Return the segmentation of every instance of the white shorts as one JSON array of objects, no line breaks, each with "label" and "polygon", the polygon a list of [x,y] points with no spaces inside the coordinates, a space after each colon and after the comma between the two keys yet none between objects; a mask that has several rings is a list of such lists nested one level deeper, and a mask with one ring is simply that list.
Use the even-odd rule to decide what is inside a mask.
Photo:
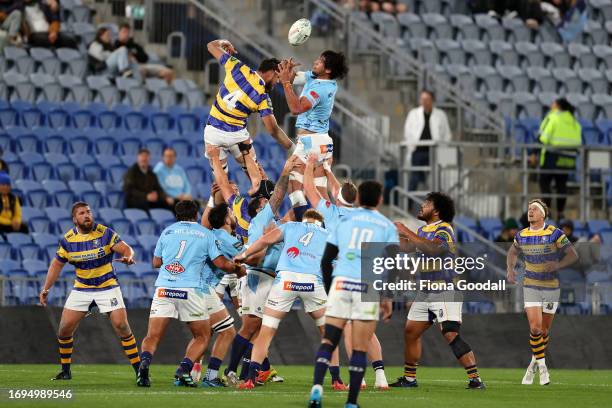
[{"label": "white shorts", "polygon": [[125,308],[125,306],[121,290],[119,286],[107,290],[93,291],[85,291],[72,289],[63,308],[83,312],[87,312],[92,307],[97,305],[101,313],[106,313]]},{"label": "white shorts", "polygon": [[314,275],[284,271],[279,271],[274,281],[265,306],[276,311],[289,312],[295,300],[298,298],[303,302],[305,312],[310,313],[324,308],[326,303],[327,297],[324,286],[320,278]]},{"label": "white shorts", "polygon": [[445,321],[451,321],[462,322],[462,308],[463,302],[453,301],[454,297],[454,293],[437,293],[423,296],[418,296],[412,304],[407,317],[408,320],[424,322],[434,322],[441,323]]},{"label": "white shorts", "polygon": [[[341,277],[334,277],[326,304],[326,316],[349,320],[377,321],[379,318],[379,312],[380,306],[377,294],[371,286],[358,280]],[[374,300],[371,301],[363,301],[366,297]]]},{"label": "white shorts", "polygon": [[293,154],[298,156],[305,164],[308,156],[311,153],[317,154],[319,164],[333,156],[333,139],[326,133],[315,133],[313,134],[309,134],[299,135],[296,147]]},{"label": "white shorts", "polygon": [[560,289],[547,290],[525,287],[523,288],[524,302],[524,308],[533,307],[541,307],[543,313],[551,314],[555,314],[558,307],[560,295]]},{"label": "white shorts", "polygon": [[216,293],[220,295],[224,295],[228,286],[230,289],[230,296],[234,298],[238,296],[239,291],[238,290],[238,279],[236,274],[224,274],[221,280],[215,288]]},{"label": "white shorts", "polygon": [[200,288],[169,288],[157,287],[152,301],[150,313],[150,318],[173,318],[185,322],[208,320],[209,318],[206,301],[208,292],[206,292]]},{"label": "white shorts", "polygon": [[267,299],[274,281],[274,277],[259,271],[247,270],[247,275],[243,278],[240,289],[241,296],[241,302],[240,315],[254,315],[260,318],[262,318]]},{"label": "white shorts", "polygon": [[205,291],[205,302],[206,300],[207,313],[209,316],[222,310],[226,310],[225,306],[217,294],[217,292],[210,286],[207,294]]},{"label": "white shorts", "polygon": [[[239,149],[238,144],[245,141],[250,140],[250,134],[246,128],[235,132],[229,132],[218,129],[210,125],[206,125],[204,129],[204,138],[205,144],[209,144],[220,147],[220,160],[226,160],[228,150],[235,159],[242,158],[242,154]],[[205,157],[208,158],[208,157],[205,152]]]}]

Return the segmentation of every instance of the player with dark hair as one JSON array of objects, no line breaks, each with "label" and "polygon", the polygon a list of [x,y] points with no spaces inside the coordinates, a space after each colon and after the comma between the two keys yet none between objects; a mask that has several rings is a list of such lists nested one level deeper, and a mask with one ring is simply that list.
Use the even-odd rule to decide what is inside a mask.
[{"label": "player with dark hair", "polygon": [[[405,357],[404,374],[390,387],[417,387],[416,372],[421,355],[421,335],[437,321],[443,335],[459,362],[465,369],[469,380],[468,389],[484,389],[485,387],[479,376],[474,353],[469,345],[459,334],[462,318],[462,303],[453,292],[445,291],[424,290],[419,292],[409,311],[405,328]],[[453,200],[447,195],[439,192],[432,192],[427,195],[421,206],[418,218],[426,223],[415,233],[401,223],[396,222],[402,243],[402,248],[408,252],[416,252],[424,262],[418,273],[419,280],[435,283],[452,283],[456,275],[452,269],[446,269],[445,262],[434,262],[447,257],[455,258],[457,252],[455,234],[451,224],[455,213]]]},{"label": "player with dark hair", "polygon": [[391,300],[379,302],[380,298],[370,283],[363,281],[361,276],[362,244],[372,242],[379,242],[397,246],[399,242],[397,230],[393,223],[377,211],[383,200],[381,184],[375,181],[365,181],[358,186],[358,199],[359,207],[345,215],[330,233],[321,262],[322,277],[328,294],[324,335],[316,357],[313,386],[311,390],[309,403],[309,407],[320,407],[323,393],[322,386],[333,352],[337,347],[347,322],[352,320],[352,351],[349,365],[350,381],[348,398],[345,408],[357,408],[357,400],[367,365],[367,350],[376,327],[381,309],[385,320],[391,317]]},{"label": "player with dark hair", "polygon": [[[124,351],[136,373],[140,364],[140,359],[137,346],[129,324],[122,293],[111,262],[115,261],[130,265],[135,263],[133,249],[123,241],[115,231],[101,224],[95,223],[93,215],[88,204],[84,202],[75,202],[72,207],[72,217],[75,227],[66,232],[59,241],[57,252],[49,267],[45,282],[39,296],[40,302],[43,306],[47,306],[47,300],[50,290],[58,278],[66,262],[74,265],[76,276],[73,289],[66,300],[59,325],[57,337],[62,371],[53,379],[58,380],[70,380],[73,348],[73,335],[81,320],[85,317],[92,307],[97,305],[101,313],[108,313],[110,321],[116,334],[120,337]],[[113,253],[119,254],[121,258],[113,260]]]},{"label": "player with dark hair", "polygon": [[[217,246],[214,233],[197,223],[198,211],[197,203],[188,199],[176,203],[175,210],[177,222],[164,229],[156,245],[152,264],[154,268],[159,268],[159,275],[155,283],[155,293],[152,300],[147,334],[142,343],[141,364],[138,373],[137,386],[150,387],[149,368],[154,354],[171,318],[186,322],[193,336],[186,349],[185,356],[175,373],[175,386],[198,387],[190,374],[194,364],[204,353],[209,341],[211,334],[207,297],[211,291],[208,283],[212,272],[210,264],[228,273],[244,274],[244,268],[224,257]],[[213,294],[214,299],[219,299]]]},{"label": "player with dark hair", "polygon": [[234,56],[237,52],[234,47],[229,41],[220,39],[212,41],[207,44],[208,51],[218,61],[225,71],[225,79],[221,85],[211,108],[210,114],[204,132],[204,139],[207,146],[214,146],[220,150],[220,157],[224,170],[227,171],[226,155],[228,151],[242,164],[250,179],[252,184],[249,194],[253,194],[258,190],[261,179],[260,169],[256,162],[256,156],[249,133],[246,127],[248,117],[251,113],[258,112],[268,132],[286,149],[291,149],[294,145],[277,123],[272,108],[269,93],[278,82],[278,68],[280,61],[274,58],[263,60],[257,71],[252,70]]},{"label": "player with dark hair", "polygon": [[513,244],[507,254],[507,278],[510,283],[516,283],[516,273],[515,268],[519,254],[523,253],[525,268],[525,277],[523,281],[524,308],[528,320],[530,331],[530,345],[532,352],[532,359],[522,380],[522,384],[529,385],[533,383],[536,373],[539,372],[540,385],[549,385],[550,377],[545,361],[545,355],[549,340],[550,331],[559,300],[560,294],[558,271],[571,265],[578,260],[578,255],[575,249],[561,229],[545,223],[550,211],[542,199],[536,199],[529,202],[527,216],[530,225],[516,234]]},{"label": "player with dark hair", "polygon": [[[331,157],[333,153],[333,141],[329,135],[329,123],[337,90],[337,80],[342,78],[349,72],[345,56],[339,52],[328,50],[322,53],[314,62],[310,71],[297,73],[294,69],[297,65],[292,59],[280,63],[279,77],[282,84],[290,111],[298,116],[296,124],[298,140],[294,154],[298,156],[303,163],[292,172],[289,190],[289,195],[294,211],[296,220],[300,221],[303,213],[309,207],[302,189],[304,166],[309,154],[315,154],[319,165]],[[327,198],[326,178],[322,167],[318,166],[315,175],[315,183],[323,197]],[[295,94],[293,88],[294,85],[305,85],[299,97]]]}]

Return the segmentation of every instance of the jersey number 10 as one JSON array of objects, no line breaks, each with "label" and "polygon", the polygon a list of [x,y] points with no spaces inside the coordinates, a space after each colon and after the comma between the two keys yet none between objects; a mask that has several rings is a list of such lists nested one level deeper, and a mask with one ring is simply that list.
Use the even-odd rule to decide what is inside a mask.
[{"label": "jersey number 10", "polygon": [[356,227],[352,229],[351,238],[348,247],[350,249],[360,249],[363,242],[370,242],[373,236],[373,230],[367,229],[361,229]]}]

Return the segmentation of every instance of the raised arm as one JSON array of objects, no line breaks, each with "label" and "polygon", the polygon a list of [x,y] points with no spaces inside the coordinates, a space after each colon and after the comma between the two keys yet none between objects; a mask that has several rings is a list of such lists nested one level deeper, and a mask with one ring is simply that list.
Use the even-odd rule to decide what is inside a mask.
[{"label": "raised arm", "polygon": [[328,188],[331,192],[333,197],[337,197],[340,191],[341,187],[341,183],[337,179],[334,174],[331,168],[331,164],[334,158],[330,158],[324,162],[323,167],[327,180],[328,184]]},{"label": "raised arm", "polygon": [[284,62],[279,65],[279,78],[282,84],[285,94],[288,106],[292,114],[297,115],[306,112],[312,108],[312,103],[305,97],[300,97],[296,95],[293,89],[293,83],[296,73],[292,64],[288,62]]},{"label": "raised arm", "polygon": [[237,53],[234,47],[228,40],[222,39],[218,39],[212,41],[207,44],[207,48],[209,52],[215,59],[220,60],[223,55],[227,54],[232,55]]},{"label": "raised arm", "polygon": [[262,120],[266,129],[275,140],[283,147],[289,151],[294,145],[293,143],[286,134],[279,126],[274,115],[270,114],[271,115],[263,116]]},{"label": "raised arm", "polygon": [[297,156],[291,156],[286,162],[283,168],[280,176],[275,186],[274,191],[272,195],[269,200],[270,205],[274,214],[276,214],[280,208],[284,199],[288,187],[289,175],[298,160]]},{"label": "raised arm", "polygon": [[278,228],[274,228],[274,229],[267,233],[257,240],[252,244],[243,252],[237,255],[234,259],[237,262],[248,262],[249,258],[270,246],[283,240],[283,234],[282,230]]},{"label": "raised arm", "polygon": [[39,301],[42,306],[47,306],[47,299],[50,287],[52,287],[59,277],[59,276],[64,265],[64,263],[59,261],[58,259],[54,258],[51,262],[46,277],[45,282],[41,291],[39,295]]},{"label": "raised arm", "polygon": [[317,208],[319,203],[322,198],[315,185],[314,177],[314,173],[315,165],[317,161],[317,157],[313,154],[309,154],[308,158],[304,172],[303,185],[305,195],[307,199],[310,203],[313,208]]},{"label": "raised arm", "polygon": [[228,202],[234,193],[234,192],[229,182],[227,175],[223,169],[219,155],[220,152],[219,147],[211,145],[207,145],[206,152],[209,158],[212,167],[215,180],[222,194],[225,201]]},{"label": "raised arm", "polygon": [[396,222],[395,224],[398,230],[400,237],[407,240],[417,248],[421,251],[427,255],[432,256],[438,256],[443,254],[448,250],[442,241],[437,239],[429,240],[425,238],[419,236],[408,228],[401,222]]}]

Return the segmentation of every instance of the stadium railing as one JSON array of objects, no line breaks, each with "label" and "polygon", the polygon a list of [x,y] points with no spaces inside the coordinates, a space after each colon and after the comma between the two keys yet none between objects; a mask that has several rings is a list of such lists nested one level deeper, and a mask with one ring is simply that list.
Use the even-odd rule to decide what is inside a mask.
[{"label": "stadium railing", "polygon": [[[558,198],[560,194],[544,194],[532,186],[534,178],[541,173],[564,173],[570,175],[568,186],[571,192],[564,196],[570,200],[577,198],[578,217],[583,223],[597,213],[607,219],[611,217],[606,188],[606,182],[612,174],[612,148],[605,146],[582,146],[577,149],[577,168],[573,170],[547,170],[529,167],[529,156],[543,146],[536,144],[466,142],[419,142],[413,146],[428,146],[430,150],[430,166],[412,166],[407,155],[408,146],[404,143],[399,145],[400,157],[399,186],[396,192],[407,189],[411,172],[419,171],[427,173],[429,180],[427,191],[414,191],[409,194],[395,194],[394,206],[408,212],[410,197],[422,197],[429,191],[445,191],[453,197],[457,206],[458,213],[474,217],[499,216],[503,218],[516,215],[512,208],[526,208],[529,200],[535,198]],[[547,151],[555,150],[547,145]]]}]

